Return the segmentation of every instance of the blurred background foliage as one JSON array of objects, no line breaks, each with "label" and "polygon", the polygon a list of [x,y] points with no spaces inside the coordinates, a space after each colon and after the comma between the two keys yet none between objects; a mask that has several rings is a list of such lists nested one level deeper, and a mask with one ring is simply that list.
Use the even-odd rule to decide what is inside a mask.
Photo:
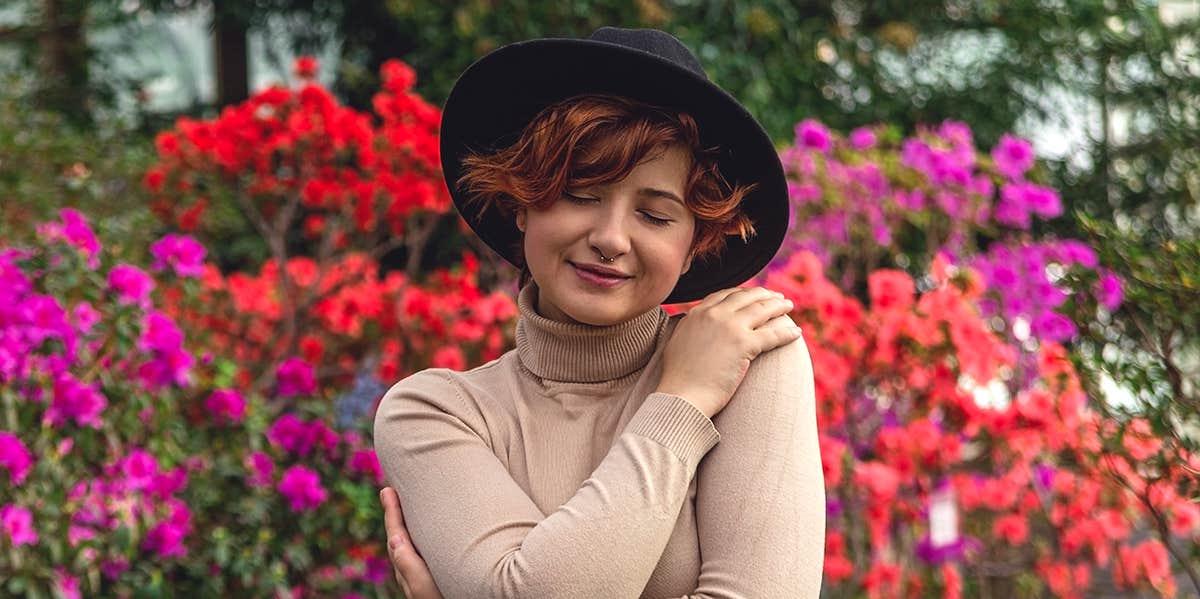
[{"label": "blurred background foliage", "polygon": [[[0,238],[16,237],[63,205],[82,206],[96,217],[126,223],[133,244],[151,236],[139,178],[153,152],[152,135],[180,115],[211,117],[224,106],[245,100],[251,89],[253,40],[270,39],[272,48],[323,56],[323,72],[337,95],[350,106],[368,111],[380,66],[387,58],[400,57],[418,71],[417,92],[439,106],[459,73],[476,59],[502,44],[537,37],[585,37],[599,26],[654,27],[670,31],[695,50],[712,78],[745,104],[781,146],[792,140],[794,123],[811,116],[837,130],[884,122],[910,133],[920,124],[953,119],[968,123],[985,149],[1008,130],[1059,149],[1043,162],[1050,184],[1061,191],[1068,216],[1042,226],[1043,232],[1093,240],[1103,262],[1126,278],[1128,300],[1110,322],[1096,323],[1072,349],[1096,391],[1105,372],[1134,395],[1138,410],[1154,410],[1159,428],[1195,438],[1196,392],[1200,369],[1196,264],[1200,263],[1200,91],[1199,2],[1112,0],[1033,1],[883,0],[793,2],[789,0],[568,0],[564,1],[290,0],[15,0],[0,9],[0,66],[6,73],[0,96]],[[152,109],[152,80],[171,74],[169,63],[145,64],[136,76],[113,65],[146,53],[138,41],[164,20],[183,14],[203,19],[210,32],[214,92],[193,94],[191,102],[173,110]],[[214,257],[227,266],[257,254],[235,238]],[[249,230],[234,223],[230,235]]]}]

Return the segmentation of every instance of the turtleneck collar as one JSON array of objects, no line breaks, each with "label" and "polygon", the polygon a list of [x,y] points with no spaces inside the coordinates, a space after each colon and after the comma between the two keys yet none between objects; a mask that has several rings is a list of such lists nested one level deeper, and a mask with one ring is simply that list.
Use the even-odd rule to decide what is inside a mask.
[{"label": "turtleneck collar", "polygon": [[567,323],[550,320],[537,313],[538,287],[531,279],[518,295],[519,318],[516,325],[515,340],[518,357],[522,364],[536,376],[553,381],[585,383],[597,383],[623,377],[644,367],[652,356],[669,320],[669,316],[659,305],[625,322],[608,326],[596,326],[580,323]]}]

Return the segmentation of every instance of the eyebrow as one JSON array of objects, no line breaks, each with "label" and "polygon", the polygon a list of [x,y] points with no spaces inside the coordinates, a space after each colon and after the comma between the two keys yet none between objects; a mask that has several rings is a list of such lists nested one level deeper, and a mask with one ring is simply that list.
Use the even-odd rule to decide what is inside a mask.
[{"label": "eyebrow", "polygon": [[665,190],[650,188],[642,188],[637,191],[639,195],[650,197],[660,197],[672,200],[684,206],[683,200],[679,196],[672,192]]}]

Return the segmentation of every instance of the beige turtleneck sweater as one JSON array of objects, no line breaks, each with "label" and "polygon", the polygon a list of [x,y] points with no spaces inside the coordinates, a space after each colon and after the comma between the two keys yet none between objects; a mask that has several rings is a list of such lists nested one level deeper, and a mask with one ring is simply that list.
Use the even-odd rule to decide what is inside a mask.
[{"label": "beige turtleneck sweater", "polygon": [[395,384],[382,399],[375,418],[374,444],[388,483],[397,489],[411,538],[446,599],[596,597],[612,599],[816,597],[819,593],[824,552],[825,498],[817,435],[811,362],[803,338],[758,356],[726,408],[711,419],[678,395],[655,392],[662,370],[662,352],[682,315],[670,316],[659,307],[618,325],[602,327],[552,321],[536,313],[537,287],[532,281],[519,292],[515,349],[472,370],[426,369]]}]

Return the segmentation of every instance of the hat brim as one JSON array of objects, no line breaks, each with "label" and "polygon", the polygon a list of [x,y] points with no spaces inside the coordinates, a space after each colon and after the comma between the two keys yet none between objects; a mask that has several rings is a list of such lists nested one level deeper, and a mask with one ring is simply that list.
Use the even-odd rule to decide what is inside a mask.
[{"label": "hat brim", "polygon": [[469,152],[499,149],[513,143],[536,114],[553,102],[584,93],[609,93],[685,111],[697,121],[704,147],[719,146],[718,168],[731,184],[759,184],[743,201],[742,208],[752,220],[757,233],[745,243],[737,236],[728,236],[726,250],[708,262],[695,261],[663,303],[687,302],[702,298],[716,290],[739,285],[759,273],[777,252],[786,233],[789,216],[786,181],[777,151],[758,121],[733,97],[703,77],[654,54],[616,44],[591,40],[548,38],[514,43],[491,52],[471,65],[458,79],[444,106],[440,134],[440,154],[445,179],[459,212],[480,238],[513,265],[517,262],[510,249],[521,236],[513,219],[484,218],[476,221],[474,208],[464,210],[465,193],[454,184],[461,175],[461,161]]}]

